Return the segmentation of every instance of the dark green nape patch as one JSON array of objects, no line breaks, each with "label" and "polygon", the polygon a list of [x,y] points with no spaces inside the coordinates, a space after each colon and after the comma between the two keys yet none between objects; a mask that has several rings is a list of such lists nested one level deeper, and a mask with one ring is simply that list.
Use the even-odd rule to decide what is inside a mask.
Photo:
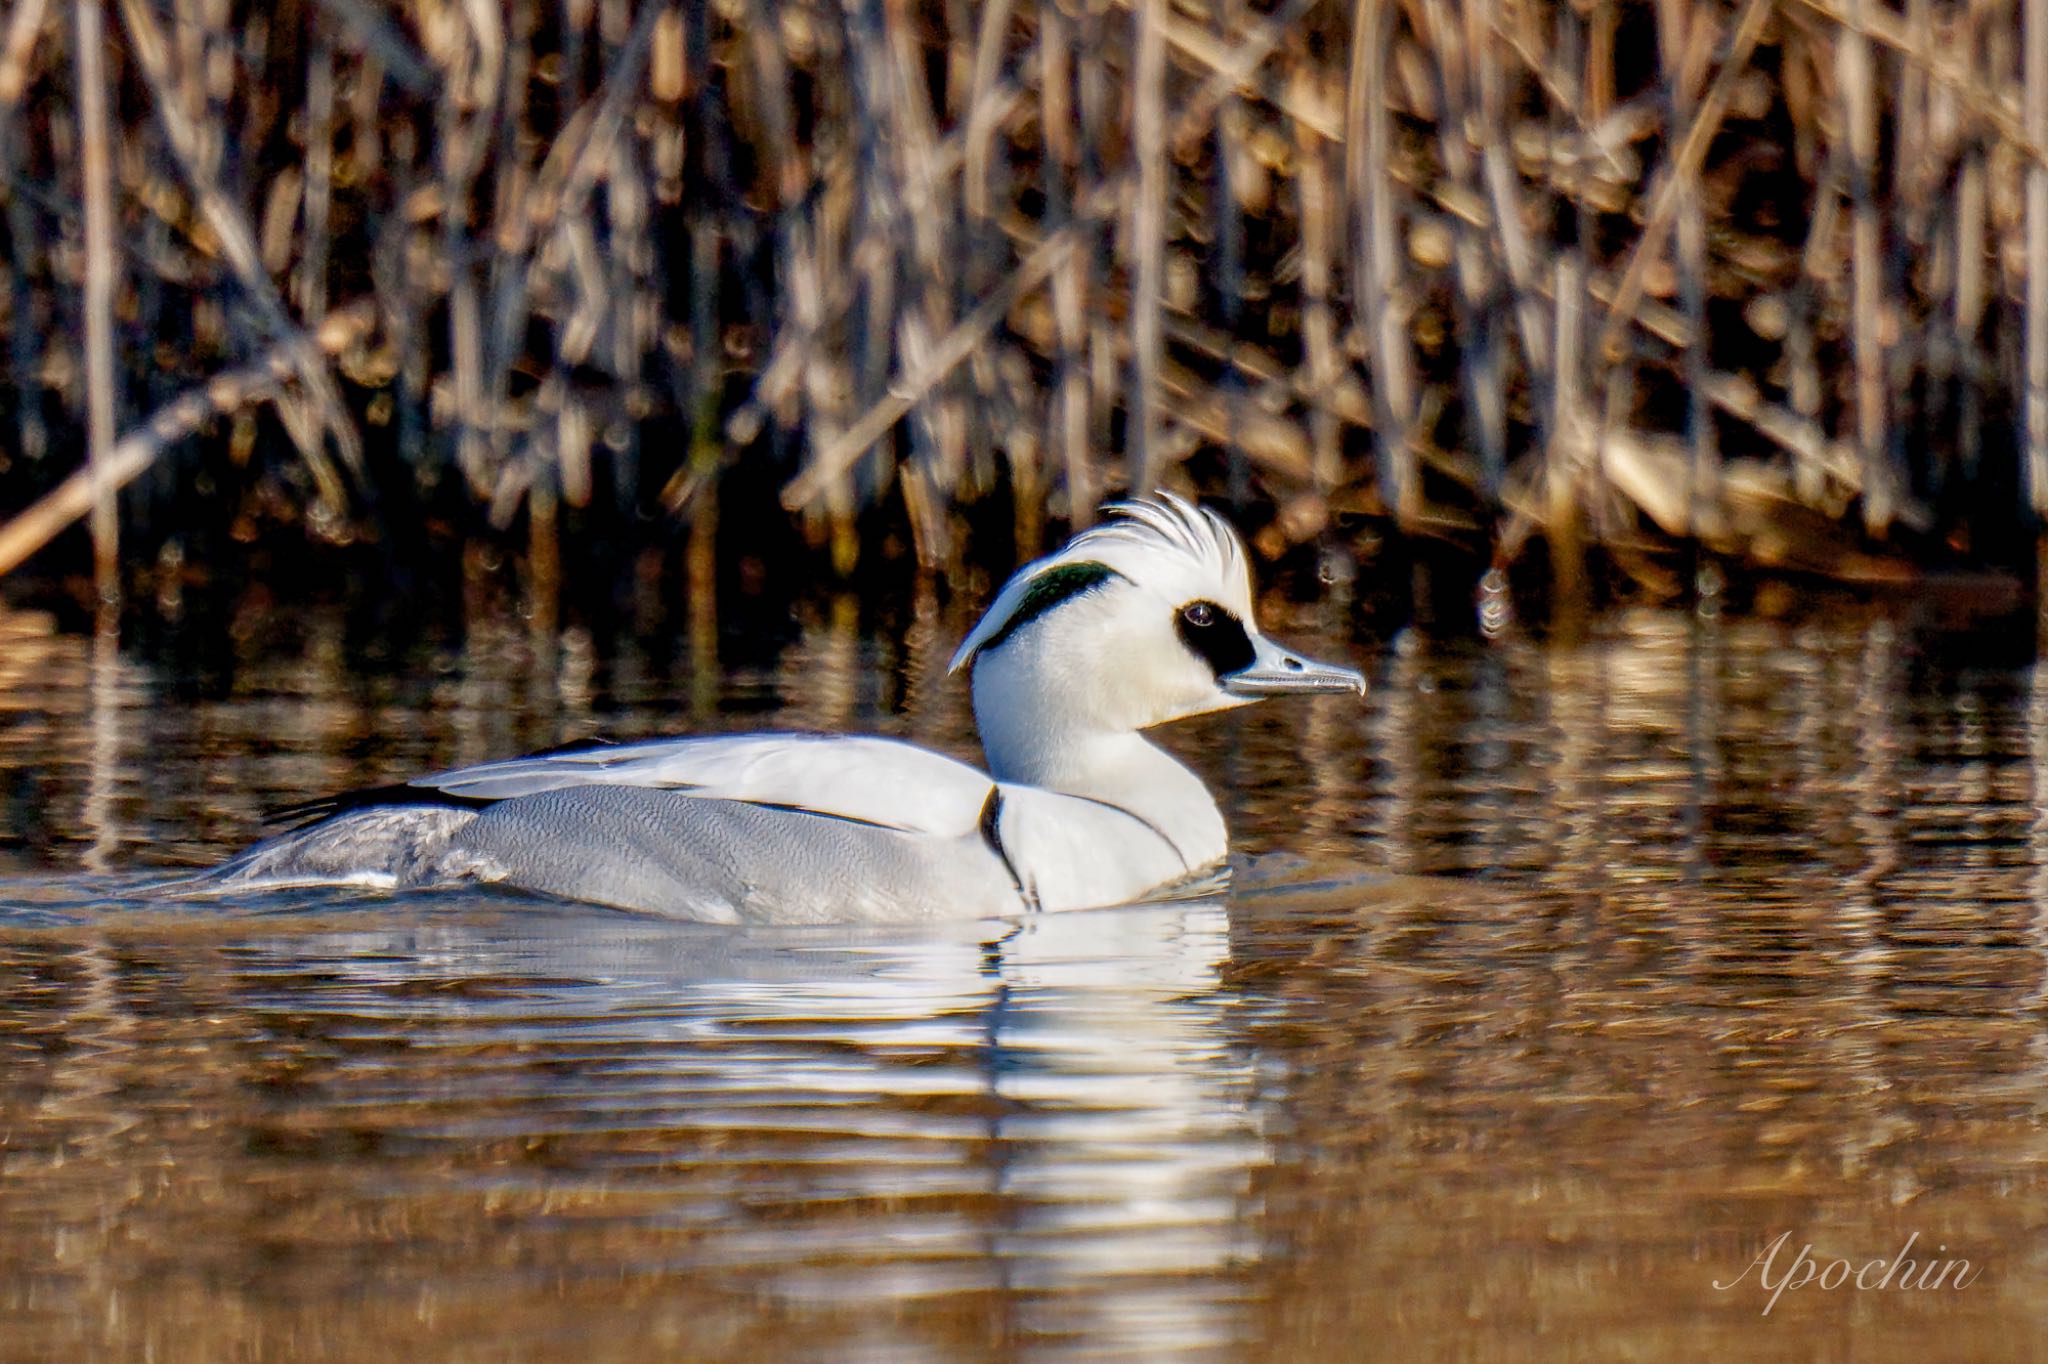
[{"label": "dark green nape patch", "polygon": [[1094,560],[1060,565],[1044,572],[1030,582],[1021,601],[999,630],[979,648],[980,655],[998,648],[1020,629],[1059,605],[1123,575],[1106,565]]}]

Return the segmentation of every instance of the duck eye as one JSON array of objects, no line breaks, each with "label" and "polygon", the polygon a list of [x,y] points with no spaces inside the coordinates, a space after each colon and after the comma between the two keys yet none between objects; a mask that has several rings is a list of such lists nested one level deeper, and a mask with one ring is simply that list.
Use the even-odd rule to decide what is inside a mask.
[{"label": "duck eye", "polygon": [[1175,624],[1181,642],[1197,657],[1207,663],[1218,680],[1251,665],[1256,660],[1256,650],[1243,623],[1230,609],[1210,600],[1200,600],[1180,608]]}]

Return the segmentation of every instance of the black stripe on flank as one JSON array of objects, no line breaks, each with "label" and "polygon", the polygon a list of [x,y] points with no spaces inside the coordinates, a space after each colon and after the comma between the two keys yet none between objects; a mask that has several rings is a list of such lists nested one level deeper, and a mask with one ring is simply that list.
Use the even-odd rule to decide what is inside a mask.
[{"label": "black stripe on flank", "polygon": [[[350,791],[268,811],[263,817],[266,823],[292,823],[294,828],[300,828],[361,809],[415,806],[439,806],[480,811],[508,797],[480,797],[455,794],[435,788],[400,783]],[[793,803],[749,800],[733,802],[760,808],[900,832],[901,826]],[[611,783],[592,781],[536,789],[531,795],[594,789],[630,789],[686,792],[700,788],[682,782],[651,785]]]},{"label": "black stripe on flank", "polygon": [[979,652],[986,653],[998,648],[1019,630],[1068,600],[1101,587],[1110,581],[1125,576],[1095,560],[1059,565],[1047,570],[1031,580],[1021,601],[993,636],[981,645]]},{"label": "black stripe on flank", "polygon": [[1255,649],[1241,620],[1231,610],[1207,600],[1190,603],[1176,613],[1175,625],[1182,642],[1208,665],[1218,680],[1251,666],[1256,658]]},{"label": "black stripe on flank", "polygon": [[986,844],[1004,866],[1021,898],[1029,909],[1036,911],[1039,907],[1035,898],[1025,885],[1002,842],[1000,830],[1000,821],[1002,806],[1002,794],[1000,785],[992,785],[981,811],[979,822],[980,833]]},{"label": "black stripe on flank", "polygon": [[[396,783],[353,790],[285,806],[266,812],[262,817],[265,823],[291,823],[300,828],[351,811],[375,807],[430,805],[477,810],[495,803],[500,798],[457,795],[432,787],[407,783]],[[566,742],[524,756],[534,758],[583,753],[616,746],[615,741],[601,736]]]}]

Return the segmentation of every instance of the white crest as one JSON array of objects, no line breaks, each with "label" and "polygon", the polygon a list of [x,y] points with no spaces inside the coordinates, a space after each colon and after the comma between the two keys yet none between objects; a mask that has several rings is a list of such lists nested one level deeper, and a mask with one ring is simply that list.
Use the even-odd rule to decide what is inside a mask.
[{"label": "white crest", "polygon": [[1152,587],[1177,602],[1211,597],[1249,621],[1251,611],[1248,557],[1236,532],[1219,514],[1163,490],[1145,498],[1112,503],[1103,509],[1112,518],[1082,532],[1054,554],[1035,561],[1015,573],[952,658],[948,671],[958,671],[987,643],[1004,632],[1038,581],[1049,573],[1069,565],[1098,562],[1133,583]]}]

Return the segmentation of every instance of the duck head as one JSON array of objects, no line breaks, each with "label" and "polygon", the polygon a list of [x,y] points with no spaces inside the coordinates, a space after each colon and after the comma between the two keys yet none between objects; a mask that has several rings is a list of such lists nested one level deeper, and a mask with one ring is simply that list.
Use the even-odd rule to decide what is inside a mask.
[{"label": "duck head", "polygon": [[1163,723],[1288,693],[1365,692],[1364,678],[1355,670],[1308,659],[1264,636],[1254,618],[1248,555],[1234,530],[1219,516],[1168,493],[1107,507],[1111,519],[1081,533],[1057,553],[1026,566],[1012,578],[954,656],[952,670],[972,665],[974,708],[993,776],[1090,794],[1091,770],[1131,758],[1115,741]]}]

